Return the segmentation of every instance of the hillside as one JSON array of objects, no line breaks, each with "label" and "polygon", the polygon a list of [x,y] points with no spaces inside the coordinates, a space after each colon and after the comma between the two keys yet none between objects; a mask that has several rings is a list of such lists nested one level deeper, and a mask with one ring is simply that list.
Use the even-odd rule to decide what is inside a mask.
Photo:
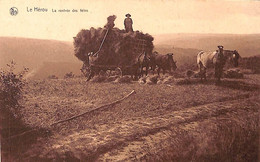
[{"label": "hillside", "polygon": [[231,34],[164,34],[162,35],[155,35],[155,40],[154,42],[155,46],[163,46],[166,48],[190,48],[204,50],[215,50],[217,47],[217,45],[223,45],[225,49],[229,49],[233,50],[234,49],[238,50],[238,51],[242,57],[259,55],[260,53],[260,34],[237,35]]},{"label": "hillside", "polygon": [[37,69],[32,70],[25,76],[26,78],[35,79],[45,79],[49,77],[50,75],[54,75],[59,78],[63,78],[65,74],[71,72],[76,75],[80,75],[81,74],[80,67],[81,69],[81,64],[77,63],[69,62],[44,62],[40,68],[35,68]]},{"label": "hillside", "polygon": [[17,64],[17,67],[20,68],[24,66],[30,68],[31,70],[39,67],[42,66],[43,62],[64,62],[81,63],[77,59],[73,54],[74,52],[72,43],[68,42],[59,41],[51,40],[29,39],[27,38],[5,37],[0,37],[0,68],[5,67],[5,64],[11,62],[9,61],[13,59]]},{"label": "hillside", "polygon": [[[47,42],[39,40],[37,44],[41,42],[41,46],[35,45],[20,47],[23,43],[20,39],[9,49],[7,43],[3,49],[17,51],[16,55],[12,55],[7,57],[16,57],[20,63],[27,63],[34,68],[28,73],[36,80],[28,80],[23,89],[23,96],[19,101],[20,105],[21,121],[29,127],[28,129],[17,127],[10,129],[4,129],[1,134],[2,157],[3,161],[239,161],[243,162],[252,161],[259,161],[259,102],[260,75],[245,74],[243,79],[223,78],[221,84],[215,84],[215,80],[210,78],[202,83],[199,78],[184,78],[161,75],[161,78],[169,78],[168,82],[153,84],[136,82],[124,83],[113,81],[107,81],[102,83],[88,82],[82,77],[62,79],[41,79],[53,74],[63,76],[65,71],[76,73],[80,66],[80,61],[75,60],[73,53],[64,52],[70,48],[69,43],[53,41]],[[194,58],[199,49],[186,48],[172,48],[168,45],[157,45],[155,49],[161,53],[173,52],[178,68],[189,68],[196,65]],[[23,57],[18,54],[19,49],[31,50],[42,47],[43,52],[37,52],[39,59],[31,53]],[[256,60],[252,56],[247,63],[251,65],[251,59]],[[51,50],[58,51],[52,54]],[[45,46],[51,48],[43,48]]]},{"label": "hillside", "polygon": [[[30,78],[39,79],[48,77],[50,75],[55,75],[59,77],[63,77],[65,73],[72,72],[76,74],[80,74],[80,68],[82,64],[74,55],[74,50],[72,42],[67,42],[52,40],[46,40],[22,38],[10,37],[0,37],[0,68],[6,67],[5,65],[13,59],[17,64],[16,68],[20,69],[27,66],[30,70],[29,74]],[[260,35],[238,35],[216,34],[169,34],[165,35],[157,35],[154,42],[155,48],[153,49],[163,54],[170,52],[174,53],[174,58],[177,64],[179,70],[188,69],[197,69],[196,58],[197,53],[201,50],[215,50],[217,45],[221,44],[224,45],[225,49],[234,49],[238,50],[242,57],[246,57],[258,55],[260,54]]]},{"label": "hillside", "polygon": [[30,71],[26,77],[29,78],[40,79],[48,77],[50,75],[55,75],[59,77],[63,77],[65,73],[72,72],[80,75],[80,69],[82,62],[80,61],[74,56],[73,45],[71,42],[67,42],[52,40],[29,39],[27,38],[5,37],[0,37],[0,68],[5,68],[7,63],[10,63],[11,60],[14,60],[16,64],[16,69],[19,70],[24,67],[28,67]]}]

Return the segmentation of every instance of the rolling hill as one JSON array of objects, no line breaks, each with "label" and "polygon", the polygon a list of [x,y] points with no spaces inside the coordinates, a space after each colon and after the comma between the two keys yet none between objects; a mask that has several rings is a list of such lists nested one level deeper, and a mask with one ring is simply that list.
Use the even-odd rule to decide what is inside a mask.
[{"label": "rolling hill", "polygon": [[[5,68],[7,63],[10,63],[11,59],[15,61],[17,65],[16,67],[18,70],[24,67],[28,67],[30,70],[29,74],[30,78],[38,79],[45,78],[50,75],[55,75],[59,77],[63,77],[65,73],[72,72],[76,74],[80,74],[80,68],[82,64],[74,55],[73,46],[72,42],[59,41],[53,40],[47,40],[23,38],[11,37],[0,37],[0,68]],[[177,62],[178,69],[182,69],[186,68],[192,69],[196,68],[196,55],[201,50],[215,50],[217,45],[222,44],[225,49],[237,49],[242,57],[246,57],[260,55],[260,34],[242,35],[220,34],[166,34],[162,35],[155,35],[155,42],[154,40],[155,50],[163,54],[170,52],[174,53],[174,58]]]},{"label": "rolling hill", "polygon": [[223,45],[225,49],[229,49],[232,50],[237,49],[240,54],[243,58],[244,57],[259,55],[260,53],[260,34],[249,34],[245,35],[233,34],[165,34],[161,35],[154,35],[155,39],[154,43],[156,47],[158,46],[166,48],[183,48],[185,49],[189,48],[203,50],[216,50],[218,45]]},{"label": "rolling hill", "polygon": [[[74,56],[73,45],[71,42],[67,42],[52,40],[29,39],[27,38],[5,37],[0,37],[0,68],[5,68],[7,63],[10,63],[11,59],[17,64],[16,68],[19,70],[24,67],[28,67],[30,70],[30,75],[33,76],[37,74],[37,76],[36,78],[42,78],[41,75],[44,74],[44,76],[53,74],[58,76],[65,73],[73,71],[74,72],[80,72],[78,66],[79,68],[82,63]],[[42,74],[38,74],[39,71]]]}]

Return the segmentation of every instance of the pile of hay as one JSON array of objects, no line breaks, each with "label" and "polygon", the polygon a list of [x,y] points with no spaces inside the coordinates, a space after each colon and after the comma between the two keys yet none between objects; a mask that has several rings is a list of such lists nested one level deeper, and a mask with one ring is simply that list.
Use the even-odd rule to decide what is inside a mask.
[{"label": "pile of hay", "polygon": [[107,76],[97,75],[93,77],[90,81],[94,83],[102,83],[106,82],[121,83],[131,83],[132,81],[132,80],[131,76]]},{"label": "pile of hay", "polygon": [[132,78],[129,76],[120,76],[122,77],[118,77],[114,82],[115,83],[131,83],[132,82]]},{"label": "pile of hay", "polygon": [[147,75],[149,76],[141,77],[138,81],[138,83],[141,84],[149,84],[150,85],[157,84],[157,83],[159,80],[159,76],[155,75],[150,75],[152,76]]},{"label": "pile of hay", "polygon": [[243,78],[243,73],[241,73],[239,69],[230,69],[226,71],[223,73],[223,76],[226,78],[237,78],[238,79]]},{"label": "pile of hay", "polygon": [[157,84],[159,77],[160,76],[154,75],[156,76],[151,76],[147,77],[146,82],[146,84],[152,85],[153,84]]},{"label": "pile of hay", "polygon": [[[74,39],[74,48],[75,56],[80,60],[84,62],[89,62],[93,65],[114,65],[116,66],[129,65],[136,60],[140,53],[135,50],[136,44],[141,43],[140,39],[145,41],[146,45],[144,49],[147,53],[151,53],[154,47],[153,44],[153,39],[154,39],[151,35],[147,34],[137,31],[126,33],[125,30],[121,30],[117,28],[114,28],[114,21],[116,16],[108,16],[108,21],[104,28],[95,28],[91,27],[90,29],[82,29],[77,35]],[[93,55],[88,61],[88,54]],[[102,46],[101,44],[106,34],[106,37]],[[94,55],[97,51],[99,51],[98,54]],[[108,34],[107,32],[108,29]]]},{"label": "pile of hay", "polygon": [[106,82],[112,82],[119,78],[121,76],[109,76],[106,78]]},{"label": "pile of hay", "polygon": [[98,76],[94,76],[91,81],[91,82],[98,83],[104,82],[108,79],[107,78],[106,76],[96,75]]},{"label": "pile of hay", "polygon": [[165,78],[162,80],[162,84],[170,84],[175,82],[175,78],[172,76],[167,76],[169,77]]},{"label": "pile of hay", "polygon": [[160,77],[157,75],[153,75],[149,76],[150,75],[143,77],[138,80],[138,83],[141,84],[147,84],[151,85],[158,84],[167,84],[174,83],[176,78],[173,76],[166,75],[164,76],[160,76]]},{"label": "pile of hay", "polygon": [[196,72],[191,70],[187,70],[186,73],[186,77],[190,78],[194,76],[196,73]]},{"label": "pile of hay", "polygon": [[[226,78],[235,78],[240,79],[238,78],[243,78],[243,72],[242,72],[238,69],[229,69],[225,71],[223,71],[223,77]],[[186,72],[186,76],[189,78],[200,78],[202,74],[203,77],[203,70],[201,73],[200,71],[194,72],[190,70]],[[215,71],[213,70],[208,70],[206,74],[207,78],[215,78]],[[249,72],[250,74],[250,71]]]},{"label": "pile of hay", "polygon": [[179,78],[175,80],[174,84],[177,85],[185,85],[192,84],[192,81],[190,79],[186,78]]},{"label": "pile of hay", "polygon": [[146,82],[146,77],[141,77],[138,81],[139,84],[145,84]]}]

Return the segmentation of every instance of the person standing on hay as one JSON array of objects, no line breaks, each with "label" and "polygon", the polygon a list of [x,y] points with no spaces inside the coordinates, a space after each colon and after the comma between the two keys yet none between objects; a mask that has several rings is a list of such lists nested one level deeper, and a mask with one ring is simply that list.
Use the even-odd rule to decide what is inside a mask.
[{"label": "person standing on hay", "polygon": [[105,26],[103,26],[107,29],[111,29],[115,26],[114,22],[117,17],[115,15],[111,15],[113,16],[110,16],[107,18],[107,22]]},{"label": "person standing on hay", "polygon": [[133,30],[132,26],[133,22],[131,18],[130,19],[131,15],[129,13],[125,15],[127,18],[125,18],[124,23],[125,29],[127,33],[129,32],[133,32]]}]

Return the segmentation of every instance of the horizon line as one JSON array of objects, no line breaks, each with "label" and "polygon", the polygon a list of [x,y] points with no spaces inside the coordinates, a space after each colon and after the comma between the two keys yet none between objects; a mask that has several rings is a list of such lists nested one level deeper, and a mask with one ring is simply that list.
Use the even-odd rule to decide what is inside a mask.
[{"label": "horizon line", "polygon": [[[155,34],[150,34],[153,36],[167,35],[178,34],[190,34],[197,35],[195,34],[200,35],[260,35],[260,33],[241,33],[243,34],[239,33],[190,33],[186,32],[188,33],[182,32],[184,33],[179,32],[177,33],[171,33]],[[30,37],[14,36],[0,36],[0,38],[16,38],[29,39],[44,40],[53,41],[68,42],[73,42],[73,36],[71,41],[63,39],[52,39],[40,38]]]}]

